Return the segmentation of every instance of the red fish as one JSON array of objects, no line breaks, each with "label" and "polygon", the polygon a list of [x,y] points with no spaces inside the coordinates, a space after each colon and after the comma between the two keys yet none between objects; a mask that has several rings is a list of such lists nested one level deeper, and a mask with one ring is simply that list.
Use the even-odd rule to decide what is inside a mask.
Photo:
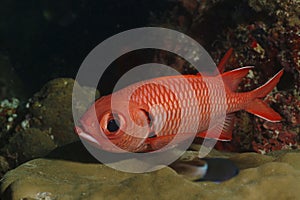
[{"label": "red fish", "polygon": [[[238,86],[241,81],[253,67],[244,67],[214,76],[193,75],[171,76],[161,77],[139,82],[128,86],[110,95],[104,96],[97,100],[80,119],[81,127],[76,127],[76,131],[79,136],[93,144],[100,149],[112,152],[123,152],[119,149],[132,152],[145,152],[157,150],[169,143],[173,139],[176,134],[180,133],[188,137],[194,137],[193,133],[196,131],[196,137],[209,138],[213,138],[219,140],[231,140],[232,136],[230,122],[231,119],[230,114],[240,110],[244,110],[266,120],[273,122],[277,122],[281,120],[281,116],[260,99],[264,97],[275,87],[283,73],[283,69],[279,72],[267,82],[263,85],[252,91],[239,93],[235,92]],[[224,108],[229,117],[226,118],[221,134],[206,134],[209,127],[220,129],[218,123]],[[210,124],[211,115],[216,119],[214,123]],[[113,145],[103,141],[106,136]],[[220,88],[224,88],[223,90],[225,95],[222,95]],[[93,114],[96,110],[96,116]]]}]

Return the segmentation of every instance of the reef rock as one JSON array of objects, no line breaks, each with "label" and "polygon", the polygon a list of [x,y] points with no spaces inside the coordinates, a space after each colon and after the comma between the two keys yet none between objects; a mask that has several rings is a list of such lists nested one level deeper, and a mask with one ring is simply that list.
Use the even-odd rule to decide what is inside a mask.
[{"label": "reef rock", "polygon": [[[42,130],[48,130],[56,145],[61,146],[78,140],[78,136],[73,131],[74,127],[72,107],[72,101],[73,89],[77,89],[77,95],[84,96],[86,101],[90,102],[93,101],[94,94],[92,93],[95,89],[86,88],[79,86],[79,84],[72,79],[68,78],[59,78],[53,80],[49,82],[38,92],[34,95],[30,103],[29,114],[33,117],[30,121],[31,127],[38,128]],[[83,112],[88,108],[83,108],[78,105],[74,107],[79,115],[83,114]],[[97,96],[98,94],[96,90]]]},{"label": "reef rock", "polygon": [[[23,113],[24,117],[17,120],[19,124],[11,127],[10,134],[0,134],[0,140],[2,135],[4,139],[2,139],[1,144],[3,144],[0,149],[0,153],[9,159],[13,166],[19,165],[21,163],[34,158],[43,157],[56,148],[78,140],[78,136],[73,132],[74,125],[72,111],[72,95],[73,87],[77,89],[77,94],[84,96],[87,101],[91,101],[90,89],[79,86],[79,84],[72,79],[68,78],[58,78],[49,82],[29,100]],[[73,109],[76,109],[76,113],[80,115],[84,112],[86,108],[81,107],[78,105]]]},{"label": "reef rock", "polygon": [[67,144],[74,141],[78,139],[76,135],[73,131],[73,127],[72,108],[71,104],[72,100],[72,91],[74,84],[74,79],[60,78],[59,79],[55,79],[49,82],[37,93],[33,97],[30,106],[29,112],[32,117],[31,122],[31,126],[38,128],[42,130],[49,130],[49,135],[52,135],[54,141],[59,145]]},{"label": "reef rock", "polygon": [[[169,167],[164,168],[155,172],[140,174],[134,174],[117,171],[99,163],[86,163],[54,159],[38,159],[30,161],[7,173],[4,177],[1,187],[1,196],[5,199],[98,199],[206,199],[210,200],[223,199],[233,200],[238,199],[299,199],[298,189],[300,188],[300,154],[296,152],[284,152],[275,156],[271,156],[249,153],[227,155],[225,156],[232,160],[242,169],[238,175],[230,180],[221,183],[207,182],[191,182],[179,175]],[[247,160],[249,158],[251,162]]]},{"label": "reef rock", "polygon": [[21,161],[35,158],[44,156],[46,155],[50,152],[57,147],[51,137],[50,135],[49,137],[48,131],[43,131],[39,129],[35,128],[28,128],[30,129],[23,130],[11,138],[9,143],[10,144],[5,147],[8,152],[17,152],[18,157]]},{"label": "reef rock", "polygon": [[9,169],[9,164],[6,159],[5,157],[1,156],[0,157],[0,176],[2,177],[4,173],[8,171]]}]

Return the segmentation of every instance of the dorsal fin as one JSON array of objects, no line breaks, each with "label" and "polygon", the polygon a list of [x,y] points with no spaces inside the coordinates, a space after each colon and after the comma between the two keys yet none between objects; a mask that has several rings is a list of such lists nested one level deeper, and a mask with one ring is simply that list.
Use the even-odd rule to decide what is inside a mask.
[{"label": "dorsal fin", "polygon": [[230,48],[225,54],[218,64],[217,68],[214,72],[210,73],[200,72],[202,73],[198,73],[195,75],[207,75],[207,76],[211,75],[215,75],[224,73],[225,69],[225,66],[232,54],[233,50],[233,48]]},{"label": "dorsal fin", "polygon": [[225,85],[232,91],[236,91],[236,88],[237,90],[239,84],[246,75],[248,74],[249,70],[253,69],[255,67],[251,66],[246,66],[241,68],[235,69],[231,71],[226,72],[222,74],[221,75]]},{"label": "dorsal fin", "polygon": [[230,48],[225,54],[219,63],[217,69],[218,67],[219,73],[220,73],[222,74],[225,70],[225,66],[232,54],[233,50],[233,48]]}]

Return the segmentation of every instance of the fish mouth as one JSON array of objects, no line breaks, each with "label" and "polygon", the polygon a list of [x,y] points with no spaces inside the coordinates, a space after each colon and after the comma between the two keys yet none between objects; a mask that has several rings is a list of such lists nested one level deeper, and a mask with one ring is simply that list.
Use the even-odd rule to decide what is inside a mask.
[{"label": "fish mouth", "polygon": [[125,149],[123,152],[121,149],[121,151],[117,149],[117,151],[115,147],[108,146],[110,145],[105,145],[105,143],[99,144],[101,143],[97,140],[82,128],[78,126],[75,126],[74,129],[75,131],[82,141],[88,142],[89,144],[98,149],[103,150],[107,152],[116,153],[124,153]]},{"label": "fish mouth", "polygon": [[74,129],[77,134],[80,138],[93,144],[100,145],[98,141],[89,134],[85,132],[84,132],[82,128],[78,126],[74,126],[76,127]]}]

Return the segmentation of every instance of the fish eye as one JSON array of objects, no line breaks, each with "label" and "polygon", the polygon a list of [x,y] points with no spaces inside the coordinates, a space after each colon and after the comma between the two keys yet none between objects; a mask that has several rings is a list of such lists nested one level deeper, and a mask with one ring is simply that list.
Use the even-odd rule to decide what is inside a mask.
[{"label": "fish eye", "polygon": [[112,133],[113,132],[115,132],[119,130],[120,123],[118,119],[110,119],[107,124],[107,130]]},{"label": "fish eye", "polygon": [[119,113],[113,112],[108,112],[103,115],[101,120],[99,122],[100,129],[107,137],[114,138],[120,134],[124,133],[121,131],[124,127],[125,130],[126,124],[123,115]]}]

